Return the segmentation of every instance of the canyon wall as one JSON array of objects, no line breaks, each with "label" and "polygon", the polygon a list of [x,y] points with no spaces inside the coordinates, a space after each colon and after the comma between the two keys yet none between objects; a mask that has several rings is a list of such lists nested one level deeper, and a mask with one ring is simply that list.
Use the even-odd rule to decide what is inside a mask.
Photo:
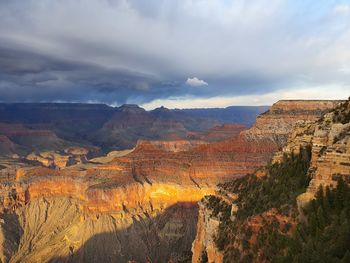
[{"label": "canyon wall", "polygon": [[338,105],[342,101],[326,100],[286,100],[282,100],[273,104],[267,112],[257,117],[256,122],[251,129],[250,129],[242,133],[248,138],[251,139],[268,138],[278,144],[279,147],[284,146],[287,142],[288,137],[296,122],[302,120],[314,121],[321,117],[324,113]]},{"label": "canyon wall", "polygon": [[[45,161],[34,156],[33,160],[42,161],[45,167],[37,166],[24,162],[22,166],[10,165],[7,169],[14,169],[1,186],[1,194],[2,220],[0,226],[1,259],[5,262],[125,262],[133,260],[140,262],[180,262],[191,258],[191,244],[195,237],[198,211],[197,202],[207,195],[213,195],[218,183],[241,177],[267,163],[283,143],[287,135],[298,120],[312,120],[333,105],[330,101],[321,107],[312,101],[312,106],[307,107],[307,114],[299,108],[307,102],[278,102],[250,129],[223,141],[209,143],[178,141],[140,141],[135,149],[129,152],[112,155],[105,159],[86,160],[67,166],[66,159],[48,154],[38,156],[53,161],[54,167]],[[215,231],[215,222],[206,217],[206,213],[201,210],[198,223],[200,229],[211,229],[203,233],[199,230],[196,235],[203,238],[194,245],[193,253],[197,258],[205,248],[208,258],[220,257],[220,253],[207,245],[212,243],[207,242]],[[65,152],[63,156],[76,156],[71,152]],[[287,118],[278,123],[278,119]]]},{"label": "canyon wall", "polygon": [[[10,155],[14,153],[25,156],[33,151],[53,151],[62,150],[70,146],[100,147],[105,153],[114,150],[123,150],[133,148],[139,139],[155,140],[174,139],[188,139],[193,133],[197,134],[195,140],[206,138],[200,133],[215,126],[230,123],[252,124],[257,115],[265,111],[268,107],[232,107],[224,109],[173,110],[161,107],[151,111],[147,111],[136,105],[129,104],[118,107],[112,107],[102,104],[62,103],[0,103],[0,136],[6,136],[17,147],[10,147],[3,142],[5,138],[0,138],[0,155]],[[220,136],[214,136],[209,139],[227,138],[230,133],[227,128]],[[218,130],[213,133],[218,134]]]},{"label": "canyon wall", "polygon": [[[310,148],[311,154],[310,164],[306,175],[312,179],[306,188],[306,192],[296,196],[299,213],[302,217],[302,209],[309,201],[313,199],[320,186],[324,187],[329,186],[333,188],[336,187],[337,181],[340,177],[350,185],[350,101],[336,102],[324,101],[319,104],[315,101],[309,104],[305,101],[297,102],[292,102],[296,108],[292,109],[286,106],[288,101],[277,102],[266,114],[258,117],[257,122],[252,128],[241,133],[253,140],[263,137],[267,137],[283,147],[281,151],[275,153],[271,164],[282,163],[287,156],[298,156],[302,150]],[[243,243],[249,248],[257,243],[257,234],[262,226],[268,223],[278,225],[280,233],[289,224],[288,230],[284,233],[291,234],[296,225],[297,219],[291,215],[285,215],[275,209],[271,209],[239,221],[241,226],[237,226],[235,240],[226,239],[225,243],[229,245],[229,256],[239,258],[245,253]],[[214,240],[218,235],[219,230],[223,223],[223,219],[220,215],[224,210],[220,210],[219,216],[213,216],[213,210],[205,199],[200,206],[196,238],[192,246],[193,255],[192,262],[203,262],[203,255],[210,262],[225,262],[222,248],[218,248]],[[235,221],[237,210],[242,206],[233,199],[228,201],[221,193],[226,190],[221,185],[213,196],[226,203],[225,209],[230,211],[231,223]],[[269,262],[260,258],[262,251],[256,250],[254,257],[250,258],[251,262]],[[254,173],[257,178],[266,176],[265,167]],[[279,120],[277,116],[282,113],[287,114],[285,119]],[[321,117],[317,112],[325,112]],[[320,110],[311,111],[315,107]],[[329,107],[334,107],[330,111]]]}]

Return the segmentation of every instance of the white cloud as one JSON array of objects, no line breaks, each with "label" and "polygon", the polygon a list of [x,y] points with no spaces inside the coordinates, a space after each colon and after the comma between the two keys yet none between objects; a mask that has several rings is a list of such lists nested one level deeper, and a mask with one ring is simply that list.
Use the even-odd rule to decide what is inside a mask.
[{"label": "white cloud", "polygon": [[209,84],[203,80],[198,79],[197,77],[192,77],[194,78],[188,78],[186,82],[186,84],[194,87],[205,86],[206,86]]}]

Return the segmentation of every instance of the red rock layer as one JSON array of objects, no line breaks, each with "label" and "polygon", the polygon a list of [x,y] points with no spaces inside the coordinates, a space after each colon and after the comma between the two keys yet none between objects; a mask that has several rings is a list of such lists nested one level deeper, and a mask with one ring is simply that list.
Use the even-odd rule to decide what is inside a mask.
[{"label": "red rock layer", "polygon": [[238,136],[219,142],[200,145],[188,151],[176,153],[163,151],[161,147],[157,147],[151,142],[143,142],[137,146],[133,152],[123,158],[115,159],[112,163],[118,166],[123,167],[122,170],[136,179],[136,180],[154,182],[167,180],[181,182],[193,181],[197,184],[214,185],[220,182],[251,173],[261,166],[267,163],[278,149],[286,143],[288,135],[298,121],[313,120],[319,117],[322,113],[340,103],[336,101],[279,101],[273,105],[269,111],[259,116],[256,123],[251,129],[244,131]]},{"label": "red rock layer", "polygon": [[188,136],[187,134],[188,139],[195,140],[201,140],[209,142],[221,141],[230,138],[237,136],[244,130],[247,128],[243,125],[239,124],[225,124],[220,126],[216,126],[204,132],[188,132]]}]

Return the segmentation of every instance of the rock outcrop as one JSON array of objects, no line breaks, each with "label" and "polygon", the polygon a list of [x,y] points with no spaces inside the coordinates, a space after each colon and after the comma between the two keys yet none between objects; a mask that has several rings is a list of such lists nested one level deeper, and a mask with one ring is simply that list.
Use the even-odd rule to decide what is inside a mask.
[{"label": "rock outcrop", "polygon": [[144,147],[144,145],[150,144],[157,149],[169,152],[180,152],[189,151],[189,150],[204,144],[207,144],[207,142],[203,140],[153,140],[151,141],[139,140],[136,146],[139,149]]},{"label": "rock outcrop", "polygon": [[302,148],[311,147],[312,157],[309,173],[312,179],[308,188],[307,192],[299,196],[298,200],[301,205],[310,201],[314,196],[320,186],[326,186],[335,187],[337,179],[341,177],[347,182],[350,182],[350,125],[348,117],[350,110],[349,101],[345,101],[339,105],[316,121],[299,121],[289,136],[287,144],[282,151],[277,153],[274,157],[274,162],[280,162],[282,158],[283,154],[298,154]]},{"label": "rock outcrop", "polygon": [[[328,186],[335,187],[337,180],[341,177],[345,182],[350,183],[350,101],[348,101],[343,104],[331,112],[324,115],[322,119],[312,125],[313,132],[311,141],[312,153],[312,158],[310,170],[309,172],[312,179],[306,193],[299,196],[298,201],[300,206],[302,206],[313,198],[320,186],[324,187]],[[308,136],[303,133],[295,138]],[[294,141],[292,137],[290,141]]]},{"label": "rock outcrop", "polygon": [[123,167],[123,170],[131,174],[137,178],[148,178],[151,182],[170,178],[174,175],[182,180],[190,179],[195,181],[198,185],[205,184],[215,185],[218,183],[248,174],[253,172],[261,166],[266,164],[279,149],[286,144],[288,135],[299,121],[309,121],[317,119],[324,113],[340,103],[340,101],[310,101],[310,105],[305,101],[281,101],[274,104],[269,111],[258,117],[257,122],[252,128],[243,131],[238,135],[223,141],[199,145],[187,151],[176,152],[166,151],[155,143],[145,141],[139,144],[133,152],[126,156],[115,161],[118,166]]},{"label": "rock outcrop", "polygon": [[206,131],[202,132],[188,132],[187,137],[188,139],[193,140],[199,140],[209,142],[213,142],[220,141],[234,137],[239,135],[242,131],[247,129],[246,126],[238,124],[223,124],[225,125],[216,126]]},{"label": "rock outcrop", "polygon": [[305,100],[281,100],[271,106],[271,108],[265,113],[258,116],[256,122],[251,129],[243,132],[246,137],[250,139],[268,138],[276,143],[280,147],[284,146],[287,142],[288,137],[293,128],[298,121],[314,121],[320,118],[324,113],[337,106],[342,101],[326,100],[322,101],[318,100],[313,101]]},{"label": "rock outcrop", "polygon": [[[69,158],[76,156],[84,156],[85,152],[81,149],[72,149],[62,153],[63,157],[50,154],[33,158],[50,167],[34,166],[27,162],[21,166],[9,165],[6,169],[13,169],[6,182],[1,180],[1,192],[2,222],[0,228],[0,248],[2,261],[9,262],[124,262],[133,260],[140,262],[179,262],[187,260],[191,257],[191,243],[195,239],[198,207],[196,203],[205,196],[214,194],[216,184],[241,177],[267,163],[283,143],[286,135],[298,120],[309,120],[327,109],[327,105],[320,107],[313,103],[302,115],[300,106],[293,112],[295,102],[283,102],[281,106],[276,107],[263,116],[264,121],[250,129],[223,141],[208,143],[180,141],[142,141],[130,152],[116,152],[107,157],[85,160],[69,166]],[[207,231],[198,231],[199,242],[195,243],[193,251],[197,260],[202,257],[201,253],[205,250],[208,259],[221,258],[220,254],[213,246],[213,235],[217,226],[204,212],[200,212],[198,224],[202,229],[211,228]],[[123,123],[110,122],[105,126],[113,130],[124,129]],[[134,118],[135,112],[143,111],[132,106],[124,107]],[[154,115],[173,114],[162,109]],[[278,136],[274,136],[272,132],[274,123]],[[278,118],[282,119],[286,116],[285,122],[277,122]],[[226,195],[225,200],[232,197]]]},{"label": "rock outcrop", "polygon": [[79,147],[75,146],[77,147],[72,147],[68,148],[63,151],[54,151],[40,152],[32,153],[26,156],[25,159],[38,162],[43,166],[57,169],[61,169],[75,164],[82,163],[86,163],[89,157],[93,155],[93,148],[88,149],[88,148]]},{"label": "rock outcrop", "polygon": [[[320,186],[334,188],[340,177],[350,185],[350,101],[337,102],[323,101],[319,105],[315,101],[308,105],[305,101],[297,102],[291,102],[297,108],[293,109],[288,106],[289,101],[283,101],[277,103],[266,113],[259,117],[256,124],[250,129],[241,133],[250,140],[258,140],[262,138],[267,138],[283,148],[273,156],[272,163],[282,163],[289,156],[296,156],[309,148],[311,152],[309,168],[305,170],[305,176],[311,178],[310,183],[304,187],[305,193],[298,196],[300,192],[295,195],[299,210],[300,221],[302,218],[302,209],[309,201],[313,199]],[[204,200],[200,203],[199,220],[197,226],[197,235],[192,247],[193,255],[192,262],[203,262],[203,257],[210,262],[224,262],[224,256],[241,259],[247,257],[252,262],[269,262],[265,257],[263,261],[263,252],[256,248],[253,256],[246,252],[252,247],[261,248],[262,244],[256,246],[257,242],[264,243],[261,239],[257,240],[258,232],[263,232],[260,228],[275,225],[275,230],[283,235],[291,235],[295,229],[298,219],[295,215],[297,208],[292,208],[287,214],[273,208],[260,213],[256,212],[249,216],[240,214],[240,222],[229,227],[230,234],[235,233],[235,240],[226,240],[225,245],[229,245],[225,252],[217,247],[220,240],[215,242],[215,238],[218,234],[219,229],[230,222],[236,222],[236,213],[241,205],[234,200],[229,200],[218,191],[213,196],[222,202],[226,202],[228,206],[223,209],[216,202],[216,213],[230,212],[230,217],[223,218],[219,216],[212,216],[212,205]],[[265,168],[261,168],[255,174],[254,178],[266,177],[267,173]],[[278,120],[279,114],[287,114],[285,119]],[[264,200],[273,197],[260,195]],[[239,194],[240,185],[235,193]],[[244,186],[249,187],[249,180]],[[275,166],[268,166],[273,170]],[[225,188],[218,188],[225,192]],[[261,187],[265,187],[262,182]]]},{"label": "rock outcrop", "polygon": [[192,263],[198,263],[205,262],[218,263],[223,262],[223,253],[218,250],[215,243],[214,238],[216,237],[219,227],[220,222],[219,218],[212,217],[212,211],[205,205],[205,199],[199,202],[199,210],[198,221],[197,226],[196,237],[192,245]]},{"label": "rock outcrop", "polygon": [[17,153],[21,154],[29,152],[29,151],[47,149],[57,149],[62,148],[69,145],[68,143],[58,137],[54,132],[50,130],[38,129],[32,129],[28,128],[21,124],[0,123],[0,155],[9,155],[13,153]]}]

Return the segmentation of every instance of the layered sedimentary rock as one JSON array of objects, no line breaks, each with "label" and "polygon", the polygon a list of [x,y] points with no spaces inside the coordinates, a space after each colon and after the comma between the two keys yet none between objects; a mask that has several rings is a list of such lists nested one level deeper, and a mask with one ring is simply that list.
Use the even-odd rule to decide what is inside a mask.
[{"label": "layered sedimentary rock", "polygon": [[[223,141],[210,143],[178,141],[154,142],[141,141],[131,152],[116,152],[107,157],[99,158],[69,166],[58,163],[60,170],[43,167],[31,167],[27,164],[22,167],[12,167],[14,171],[10,176],[10,183],[4,184],[1,201],[3,210],[1,228],[1,256],[3,261],[16,262],[125,262],[132,260],[139,262],[166,262],[170,260],[177,262],[188,260],[191,255],[191,244],[195,236],[197,217],[197,203],[205,195],[213,194],[217,183],[237,178],[254,171],[260,166],[267,163],[278,149],[285,135],[298,120],[309,119],[320,113],[318,106],[313,113],[312,107],[308,108],[308,114],[300,114],[298,109],[295,117],[291,118],[294,101],[287,110],[283,105],[283,113],[273,110],[265,114],[264,122],[256,125],[250,130]],[[287,120],[274,128],[278,133],[277,137],[272,135],[272,125],[277,122],[277,117],[283,118],[286,111]],[[200,214],[200,221],[203,227],[211,225],[213,230],[215,226]],[[112,122],[109,128],[114,130],[125,128],[122,123]],[[220,255],[213,249],[206,249],[208,257],[214,258]],[[207,243],[199,242],[198,245],[207,247]],[[263,133],[264,127],[269,127],[270,131]],[[74,155],[74,151],[68,151],[65,155]]]},{"label": "layered sedimentary rock", "polygon": [[299,121],[292,132],[289,136],[287,145],[283,149],[283,150],[275,155],[274,161],[281,161],[283,153],[290,154],[298,154],[301,148],[311,147],[312,157],[309,173],[312,179],[307,192],[301,195],[298,199],[300,204],[306,203],[312,199],[320,186],[327,186],[334,187],[338,178],[342,177],[346,182],[350,182],[350,133],[350,125],[348,117],[350,109],[348,100],[339,105],[316,121]]},{"label": "layered sedimentary rock", "polygon": [[8,155],[12,153],[25,153],[32,150],[47,149],[52,149],[61,148],[68,145],[66,142],[56,136],[56,135],[53,131],[41,129],[30,129],[21,124],[0,123],[0,155]]},{"label": "layered sedimentary rock", "polygon": [[[178,259],[190,255],[189,249],[194,238],[197,213],[197,203],[204,195],[213,194],[212,189],[207,187],[200,188],[194,184],[156,183],[152,184],[136,182],[133,178],[117,178],[111,174],[115,171],[107,167],[92,179],[93,174],[98,172],[95,168],[63,175],[57,170],[39,168],[17,173],[17,183],[13,196],[14,205],[5,214],[16,218],[17,224],[13,226],[3,217],[4,221],[0,228],[3,235],[2,244],[3,252],[2,257],[7,262],[124,262],[130,260],[160,262],[172,259]],[[16,229],[23,229],[14,245],[8,246],[8,237]],[[9,207],[6,199],[2,205]],[[19,185],[26,187],[19,192]],[[102,175],[104,179],[97,178]]]},{"label": "layered sedimentary rock", "polygon": [[89,148],[91,149],[80,147],[70,147],[61,152],[57,151],[38,152],[34,153],[34,152],[24,157],[28,160],[32,161],[36,161],[40,163],[44,166],[54,168],[61,169],[74,164],[83,163],[87,162],[88,158],[94,154],[93,151],[95,149]]},{"label": "layered sedimentary rock", "polygon": [[202,132],[188,132],[187,137],[188,139],[193,140],[199,140],[209,142],[221,141],[227,139],[237,136],[242,131],[246,129],[247,129],[244,125],[236,124],[223,124],[225,125],[216,126],[206,131]]},{"label": "layered sedimentary rock", "polygon": [[149,143],[154,147],[161,150],[169,152],[182,152],[187,151],[191,149],[200,145],[207,144],[207,142],[202,140],[161,140],[154,141],[156,140],[149,141],[139,140],[136,146],[136,148],[141,148],[144,146],[141,144],[149,144]]},{"label": "layered sedimentary rock", "polygon": [[246,137],[251,139],[264,138],[268,138],[277,143],[280,147],[285,145],[289,135],[297,121],[304,120],[314,121],[321,117],[324,113],[338,105],[342,101],[326,100],[321,101],[319,100],[312,101],[304,100],[281,100],[271,106],[268,112],[265,113],[258,116],[256,122],[253,127],[244,133]]},{"label": "layered sedimentary rock", "polygon": [[[69,146],[78,144],[88,146],[94,145],[101,148],[106,152],[113,150],[122,150],[134,148],[138,139],[159,140],[175,138],[186,139],[189,132],[201,132],[214,126],[226,123],[252,123],[258,114],[265,111],[268,107],[233,107],[222,109],[172,110],[161,107],[151,111],[147,111],[135,105],[123,105],[119,107],[112,107],[101,104],[59,103],[0,103],[0,123],[6,125],[5,134],[20,129],[26,132],[26,136],[14,136],[20,140],[13,142],[21,145],[20,149],[14,148],[15,152],[19,154],[27,154],[33,151],[61,150]],[[0,155],[8,154],[8,151],[1,151],[2,148],[0,144]],[[0,135],[7,135],[1,133],[2,128],[0,124]],[[65,145],[61,145],[64,141]]]},{"label": "layered sedimentary rock", "polygon": [[[315,114],[311,114],[306,102],[297,103],[296,115],[302,118],[297,121],[293,116],[288,116],[293,110],[285,106],[287,102],[277,102],[269,112],[258,118],[257,124],[249,130],[242,133],[255,140],[265,135],[282,146],[285,140],[287,143],[282,150],[274,155],[273,162],[282,162],[285,157],[298,154],[305,148],[311,148],[311,159],[310,166],[307,172],[311,179],[306,191],[297,197],[297,201],[300,215],[302,215],[302,207],[315,197],[316,193],[320,186],[325,186],[335,187],[339,178],[350,184],[350,101],[332,102],[327,101],[320,104],[320,111],[316,110]],[[251,216],[240,222],[243,227],[239,226],[236,230],[236,241],[229,240],[225,243],[230,245],[230,252],[235,253],[238,259],[243,253],[242,243],[245,243],[248,248],[253,247],[257,240],[257,234],[262,226],[274,224],[278,226],[278,231],[284,234],[291,235],[297,223],[297,218],[290,215],[286,215],[273,208],[262,213]],[[218,233],[221,222],[220,216],[214,216],[208,204],[202,201],[200,207],[196,238],[192,246],[193,255],[192,262],[201,262],[204,256],[211,262],[223,262],[222,251],[217,247],[217,243],[212,241]],[[214,196],[223,202],[226,202],[231,213],[230,220],[234,221],[237,205],[234,200],[228,200],[217,191]],[[283,120],[276,127],[276,136],[273,132],[272,123],[278,123],[274,116],[268,116],[273,113],[287,112],[287,121]],[[256,177],[267,176],[263,168],[255,173]],[[259,251],[256,251],[253,257],[251,257],[252,262],[266,262],[252,259],[259,259]],[[325,108],[329,110],[320,118],[315,118],[320,112],[324,112]],[[334,109],[329,109],[329,105],[334,105]],[[294,127],[291,132],[287,132],[290,127]],[[315,106],[314,101],[310,104]]]},{"label": "layered sedimentary rock", "polygon": [[240,137],[237,137],[223,142],[201,145],[188,151],[180,152],[173,152],[161,150],[150,142],[141,144],[131,153],[125,157],[114,160],[115,165],[122,168],[123,172],[129,174],[137,180],[147,180],[151,183],[161,181],[179,181],[183,182],[192,181],[200,186],[205,185],[209,185],[213,186],[222,181],[245,175],[247,173],[253,171],[270,159],[272,155],[278,148],[267,141],[249,142]]},{"label": "layered sedimentary rock", "polygon": [[285,145],[288,135],[292,130],[298,121],[307,121],[314,120],[327,110],[340,103],[339,101],[310,101],[310,105],[305,101],[281,101],[274,104],[269,111],[263,114],[257,119],[257,123],[251,128],[242,132],[237,136],[218,142],[200,145],[187,151],[177,153],[166,151],[151,142],[143,142],[137,146],[133,152],[124,158],[116,159],[116,163],[136,178],[146,178],[151,181],[163,180],[166,178],[170,178],[174,175],[181,180],[186,180],[189,178],[201,186],[202,183],[214,185],[221,182],[253,172],[261,166],[267,163],[278,149]]},{"label": "layered sedimentary rock", "polygon": [[[309,186],[307,192],[298,198],[299,204],[302,205],[312,199],[320,186],[327,187],[325,186],[336,187],[336,181],[341,177],[345,182],[350,183],[350,102],[348,101],[331,112],[325,115],[317,122],[313,124],[314,131],[311,144],[312,150],[312,156],[311,167],[309,172],[312,178]],[[304,137],[304,134],[298,134],[300,135],[295,137]]]}]

